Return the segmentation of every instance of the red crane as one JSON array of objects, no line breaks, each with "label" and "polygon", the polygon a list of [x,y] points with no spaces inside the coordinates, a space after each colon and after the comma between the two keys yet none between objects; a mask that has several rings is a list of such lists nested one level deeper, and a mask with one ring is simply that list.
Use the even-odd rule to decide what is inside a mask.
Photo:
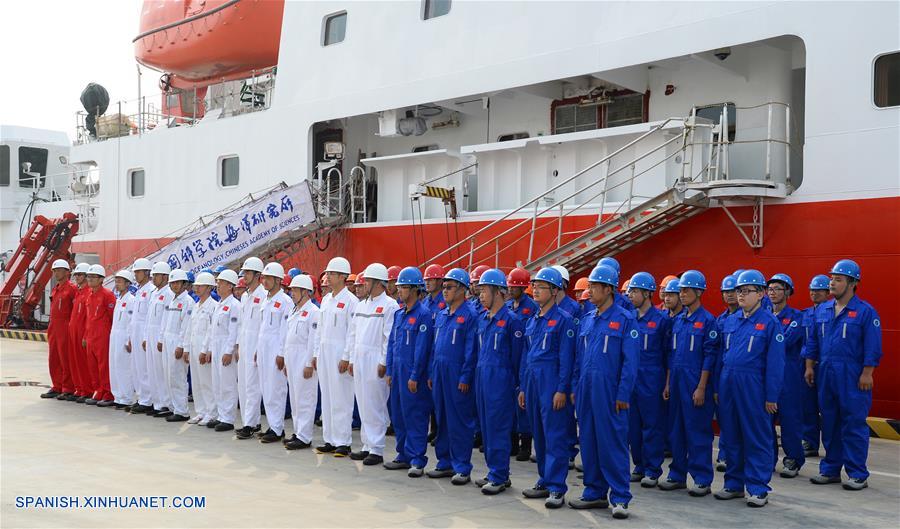
[{"label": "red crane", "polygon": [[[0,327],[34,328],[39,324],[34,319],[34,310],[40,302],[51,276],[53,261],[57,259],[69,259],[69,250],[73,237],[77,234],[79,225],[76,214],[66,212],[61,219],[49,219],[40,215],[35,217],[27,233],[21,240],[19,246],[6,266],[7,280],[0,290]],[[20,294],[13,293],[20,284],[25,285]]]}]

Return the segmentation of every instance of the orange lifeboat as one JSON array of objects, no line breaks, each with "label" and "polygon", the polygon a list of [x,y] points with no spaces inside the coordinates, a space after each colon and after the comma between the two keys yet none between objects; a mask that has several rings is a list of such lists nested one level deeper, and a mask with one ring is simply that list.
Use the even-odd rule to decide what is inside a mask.
[{"label": "orange lifeboat", "polygon": [[284,0],[144,0],[142,10],[138,36],[133,40],[137,62],[170,75],[168,80],[172,87],[181,88],[203,87],[216,82],[250,77],[252,72],[277,65],[284,4]]}]

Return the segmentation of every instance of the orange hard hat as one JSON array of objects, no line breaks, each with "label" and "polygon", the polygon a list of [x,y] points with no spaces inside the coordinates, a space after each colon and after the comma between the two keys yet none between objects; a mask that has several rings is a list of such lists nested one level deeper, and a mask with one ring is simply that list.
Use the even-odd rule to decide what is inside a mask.
[{"label": "orange hard hat", "polygon": [[522,268],[514,268],[509,273],[507,277],[507,283],[509,287],[515,287],[530,288],[530,281],[531,277],[529,272]]},{"label": "orange hard hat", "polygon": [[627,292],[629,288],[630,280],[625,280],[627,281],[624,281],[621,287],[621,292]]},{"label": "orange hard hat", "polygon": [[586,289],[581,293],[579,300],[586,301],[590,299],[590,291]]},{"label": "orange hard hat", "polygon": [[324,272],[321,276],[320,285],[321,286],[325,287],[330,286],[329,283],[327,276]]},{"label": "orange hard hat", "polygon": [[444,269],[441,265],[437,264],[432,264],[427,266],[425,270],[423,279],[442,279],[445,275]]},{"label": "orange hard hat", "polygon": [[664,288],[670,281],[679,279],[676,277],[678,276],[670,275],[665,276],[660,283],[660,289]]},{"label": "orange hard hat", "polygon": [[387,268],[387,273],[388,281],[395,281],[397,280],[402,269],[399,265],[394,265]]},{"label": "orange hard hat", "polygon": [[355,283],[357,279],[357,274],[350,274],[347,279],[347,281],[351,283]]},{"label": "orange hard hat", "polygon": [[479,265],[473,269],[470,273],[470,281],[475,284],[480,278],[485,271],[490,270],[490,267],[486,265]]},{"label": "orange hard hat", "polygon": [[582,290],[586,291],[589,287],[589,282],[587,277],[582,277],[577,280],[575,286],[574,285],[574,290]]}]

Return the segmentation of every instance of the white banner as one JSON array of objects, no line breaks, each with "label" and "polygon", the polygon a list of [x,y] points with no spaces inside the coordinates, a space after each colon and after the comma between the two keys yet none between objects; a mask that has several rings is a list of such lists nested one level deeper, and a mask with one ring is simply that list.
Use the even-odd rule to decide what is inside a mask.
[{"label": "white banner", "polygon": [[237,261],[254,254],[254,249],[266,244],[285,232],[301,227],[315,220],[315,215],[307,182],[302,182],[286,188],[274,190],[199,230],[183,235],[160,250],[146,257],[152,262],[165,261],[174,269],[178,268],[196,273],[202,270]]}]

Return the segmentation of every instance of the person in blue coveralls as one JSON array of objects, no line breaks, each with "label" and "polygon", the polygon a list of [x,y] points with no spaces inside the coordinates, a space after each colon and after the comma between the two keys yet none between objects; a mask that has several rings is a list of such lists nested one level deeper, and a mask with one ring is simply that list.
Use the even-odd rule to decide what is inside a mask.
[{"label": "person in blue coveralls", "polygon": [[686,477],[689,473],[695,482],[688,491],[691,496],[704,496],[710,493],[710,486],[713,478],[712,457],[712,421],[714,406],[712,396],[712,377],[718,352],[719,339],[714,316],[701,305],[701,297],[707,286],[706,279],[700,271],[688,270],[679,278],[680,299],[685,309],[674,318],[669,360],[669,374],[667,388],[664,393],[670,400],[669,411],[672,423],[671,446],[672,458],[667,479],[657,485],[664,490],[687,489]]},{"label": "person in blue coveralls", "polygon": [[640,482],[642,487],[648,488],[657,486],[662,469],[666,431],[666,418],[663,412],[663,391],[665,386],[666,354],[671,323],[665,312],[653,306],[652,299],[656,286],[654,277],[646,272],[638,272],[630,279],[628,295],[636,311],[636,318],[639,335],[639,357],[636,380],[630,401],[629,418],[629,442],[634,468],[630,476],[631,482]]},{"label": "person in blue coveralls", "polygon": [[[728,275],[721,281],[720,292],[726,308],[716,319],[716,323],[718,332],[721,336],[725,320],[732,314],[739,310],[736,291],[736,276],[732,275]],[[726,467],[725,455],[727,442],[724,438],[723,432],[721,432],[721,419],[719,418],[720,410],[716,402],[715,411],[715,415],[719,423],[720,431],[716,461],[716,470],[720,472],[724,472]],[[714,380],[714,387],[717,380]]]},{"label": "person in blue coveralls", "polygon": [[[598,260],[597,266],[609,266],[615,270],[617,274],[621,275],[621,266],[617,259],[610,257],[604,257]],[[615,303],[625,309],[633,311],[634,308],[629,298],[617,291],[614,296]]]},{"label": "person in blue coveralls", "polygon": [[470,483],[471,460],[476,424],[474,393],[472,389],[476,358],[476,336],[478,315],[474,307],[466,299],[469,286],[469,276],[463,269],[455,268],[447,272],[443,284],[443,292],[447,307],[440,311],[435,318],[434,344],[429,387],[432,391],[438,431],[435,441],[436,467],[425,474],[430,478],[452,477],[451,484],[462,485]]},{"label": "person in blue coveralls", "polygon": [[557,270],[543,267],[534,277],[532,281],[535,302],[539,305],[539,313],[527,322],[525,331],[526,341],[520,374],[519,406],[527,410],[533,432],[533,439],[539,478],[533,487],[523,490],[521,494],[530,499],[545,499],[545,507],[550,509],[562,507],[565,503],[566,483],[570,454],[574,441],[571,437],[569,426],[574,411],[568,397],[571,392],[572,372],[574,362],[575,326],[571,315],[559,308],[555,301],[559,290],[563,288],[563,278]]},{"label": "person in blue coveralls", "polygon": [[845,470],[849,479],[843,483],[843,489],[855,491],[867,488],[869,472],[866,465],[869,443],[869,431],[866,419],[872,403],[873,373],[882,355],[881,321],[875,309],[856,295],[857,286],[861,278],[861,271],[858,264],[848,259],[841,259],[831,269],[830,291],[834,299],[822,303],[816,307],[813,330],[804,350],[806,383],[817,386],[822,419],[822,438],[826,456],[820,461],[819,475],[809,479],[816,484],[841,483],[841,468]]},{"label": "person in blue coveralls", "polygon": [[[538,313],[539,308],[532,298],[525,292],[530,283],[531,277],[527,270],[520,268],[513,268],[507,276],[509,298],[506,303],[507,307],[523,320],[523,325],[532,317]],[[514,399],[516,413],[515,422],[515,438],[512,445],[511,456],[515,456],[517,461],[528,461],[532,453],[532,432],[527,412],[518,405],[518,391]]]},{"label": "person in blue coveralls", "polygon": [[723,329],[723,352],[722,359],[716,370],[720,378],[717,397],[722,413],[720,420],[723,431],[727,432],[727,464],[724,488],[715,493],[715,499],[726,500],[744,497],[748,492],[747,504],[752,507],[762,507],[768,503],[769,483],[772,473],[772,448],[775,437],[772,417],[778,410],[778,401],[784,379],[785,337],[780,323],[772,313],[762,308],[762,299],[765,295],[766,280],[758,270],[744,270],[737,279],[736,284],[741,311],[727,317]]},{"label": "person in blue coveralls", "polygon": [[[802,443],[805,457],[818,457],[821,431],[821,421],[819,410],[817,391],[816,387],[804,384],[802,392],[803,418],[803,438]],[[825,275],[819,274],[812,278],[809,285],[809,296],[813,305],[803,310],[802,326],[804,333],[804,350],[811,334],[814,329],[815,308],[830,298],[830,279]],[[801,357],[805,358],[802,349]]]},{"label": "person in blue coveralls", "polygon": [[511,486],[510,475],[510,455],[515,409],[514,397],[518,392],[518,374],[524,338],[524,325],[519,317],[505,305],[507,281],[503,272],[497,269],[491,269],[484,272],[479,279],[479,293],[481,304],[485,309],[478,321],[478,338],[475,383],[476,404],[483,440],[485,459],[488,469],[487,476],[475,481],[484,495],[496,495]]},{"label": "person in blue coveralls", "polygon": [[413,478],[422,477],[427,460],[427,440],[430,416],[433,408],[431,392],[424,382],[428,380],[428,370],[433,344],[433,314],[419,299],[419,294],[426,286],[420,271],[414,267],[405,267],[399,274],[396,284],[403,307],[395,313],[386,362],[387,383],[392,397],[389,401],[397,448],[397,455],[393,461],[383,463],[387,470],[407,470],[408,476]]},{"label": "person in blue coveralls", "polygon": [[[795,291],[793,281],[787,274],[776,273],[767,281],[767,295],[773,306],[772,311],[781,325],[785,349],[784,381],[778,403],[778,411],[775,416],[780,426],[780,443],[785,455],[779,475],[784,478],[795,478],[806,461],[802,443],[802,394],[806,385],[803,379],[804,363],[800,355],[804,340],[801,311],[789,306],[788,301]],[[774,462],[778,461],[778,442],[773,440]]]},{"label": "person in blue coveralls", "polygon": [[614,298],[619,282],[618,274],[613,268],[601,265],[595,268],[589,276],[591,296],[597,310],[582,319],[577,338],[573,390],[580,427],[579,435],[584,471],[584,491],[579,499],[570,501],[570,507],[577,509],[612,507],[613,518],[627,518],[630,500],[628,437],[630,402],[640,359],[640,332],[633,312],[615,304]]}]

